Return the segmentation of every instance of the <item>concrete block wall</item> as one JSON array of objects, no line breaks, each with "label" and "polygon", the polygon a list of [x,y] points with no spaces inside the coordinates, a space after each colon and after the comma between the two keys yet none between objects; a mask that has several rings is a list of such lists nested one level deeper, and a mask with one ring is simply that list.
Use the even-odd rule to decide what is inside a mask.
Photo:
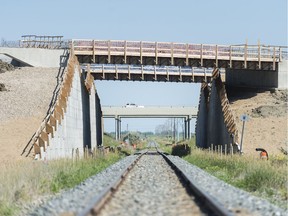
[{"label": "concrete block wall", "polygon": [[288,60],[284,60],[278,63],[278,88],[281,89],[288,89]]},{"label": "concrete block wall", "polygon": [[68,64],[68,68],[65,72],[64,78],[53,111],[42,123],[36,134],[36,138],[33,146],[34,148],[35,158],[43,160],[48,160],[67,157],[80,157],[84,156],[84,149],[94,150],[100,145],[102,145],[102,141],[98,141],[102,136],[103,130],[99,128],[99,124],[102,124],[102,115],[101,106],[92,75],[83,73],[80,68],[76,57],[72,55],[69,59]]},{"label": "concrete block wall", "polygon": [[103,125],[103,119],[101,106],[100,99],[97,93],[96,93],[95,97],[96,101],[96,126],[97,146],[102,146],[103,142],[103,134],[104,130]]},{"label": "concrete block wall", "polygon": [[96,90],[94,86],[93,86],[90,91],[89,99],[90,111],[90,121],[91,139],[91,149],[93,149],[97,148],[97,139],[96,122]]},{"label": "concrete block wall", "polygon": [[216,80],[212,81],[211,91],[209,99],[208,121],[207,136],[207,147],[209,147],[213,144],[214,146],[223,145],[227,144],[228,145],[232,143],[232,141],[230,135],[226,126],[224,120],[223,112],[222,111],[221,100],[218,93],[216,85]]},{"label": "concrete block wall", "polygon": [[210,146],[207,146],[207,134],[208,114],[208,106],[209,88],[207,84],[208,83],[202,83],[200,93],[199,105],[198,109],[197,120],[195,129],[196,137],[196,145],[201,148],[207,148]]},{"label": "concrete block wall", "polygon": [[46,155],[47,159],[54,159],[62,157],[72,157],[72,154],[76,153],[76,149],[79,153],[79,157],[83,155],[84,138],[83,127],[84,123],[83,118],[83,109],[82,104],[83,100],[82,96],[83,86],[81,83],[81,78],[80,71],[77,70],[77,67],[75,67],[75,74],[72,82],[72,86],[69,98],[68,97],[66,112],[60,123],[58,120],[58,126],[54,133],[54,138],[51,139],[49,145],[46,150]]},{"label": "concrete block wall", "polygon": [[222,149],[225,150],[225,145],[228,153],[232,151],[235,152],[237,148],[238,137],[238,133],[235,121],[234,120],[233,114],[230,108],[224,84],[223,83],[218,69],[214,69],[212,77],[212,81],[210,84],[211,88],[209,88],[207,83],[203,83],[201,89],[198,114],[197,116],[196,131],[196,145],[201,148],[217,147],[222,146]]}]

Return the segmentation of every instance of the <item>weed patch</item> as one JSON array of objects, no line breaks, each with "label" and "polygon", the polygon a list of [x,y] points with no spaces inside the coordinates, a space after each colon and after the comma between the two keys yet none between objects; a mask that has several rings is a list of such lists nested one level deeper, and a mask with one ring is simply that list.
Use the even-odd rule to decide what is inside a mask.
[{"label": "weed patch", "polygon": [[218,178],[234,186],[252,193],[263,198],[265,198],[282,208],[287,209],[287,193],[288,189],[287,178],[287,158],[271,157],[267,160],[261,160],[257,158],[253,158],[246,156],[232,155],[227,155],[227,156],[197,149],[193,149],[190,155],[184,157],[185,160],[197,166]]}]

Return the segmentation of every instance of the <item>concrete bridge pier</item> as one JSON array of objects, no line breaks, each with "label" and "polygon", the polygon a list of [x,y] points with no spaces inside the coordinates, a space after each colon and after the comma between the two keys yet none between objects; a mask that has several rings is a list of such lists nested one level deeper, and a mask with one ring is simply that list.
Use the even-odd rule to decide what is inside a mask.
[{"label": "concrete bridge pier", "polygon": [[190,123],[191,119],[188,115],[186,118],[185,116],[184,123],[184,139],[190,139]]},{"label": "concrete bridge pier", "polygon": [[115,116],[115,138],[116,140],[120,140],[121,138],[121,118],[119,116]]}]

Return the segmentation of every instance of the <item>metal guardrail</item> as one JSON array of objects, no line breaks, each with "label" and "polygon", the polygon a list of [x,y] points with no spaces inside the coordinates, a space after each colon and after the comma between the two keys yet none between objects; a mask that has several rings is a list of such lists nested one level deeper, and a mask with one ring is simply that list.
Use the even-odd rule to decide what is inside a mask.
[{"label": "metal guardrail", "polygon": [[[137,74],[155,74],[162,75],[160,74],[166,75],[167,73],[171,75],[175,74],[176,75],[180,74],[184,76],[193,74],[196,75],[201,75],[212,76],[213,68],[202,68],[196,67],[182,66],[184,67],[178,66],[160,66],[156,65],[152,66],[150,65],[138,65],[116,64],[92,64],[90,65],[89,65],[91,73],[121,73],[126,74],[130,73]],[[88,70],[88,65],[82,64],[81,68],[86,71]],[[219,73],[225,73],[225,69],[221,69]]]},{"label": "metal guardrail", "polygon": [[48,37],[47,36],[47,40],[43,38],[43,40],[33,39],[29,39],[31,40],[25,39],[12,41],[8,41],[2,40],[0,43],[0,47],[15,48],[36,48],[55,49],[69,49],[71,46],[71,40],[66,40],[56,41],[48,39]]},{"label": "metal guardrail", "polygon": [[136,56],[158,57],[189,58],[195,57],[217,59],[255,61],[274,61],[278,62],[284,59],[288,59],[287,52],[287,46],[278,46],[254,45],[219,45],[199,44],[177,43],[157,42],[135,41],[105,40],[77,39],[73,39],[72,44],[75,54],[85,54],[89,53],[95,55],[113,55]]}]

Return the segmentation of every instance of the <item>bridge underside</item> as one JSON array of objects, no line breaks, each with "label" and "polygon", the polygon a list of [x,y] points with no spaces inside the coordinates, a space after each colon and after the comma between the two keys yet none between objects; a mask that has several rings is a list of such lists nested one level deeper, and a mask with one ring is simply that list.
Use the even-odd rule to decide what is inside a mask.
[{"label": "bridge underside", "polygon": [[276,70],[277,62],[269,61],[261,61],[260,63],[257,61],[232,60],[228,58],[226,59],[218,59],[214,58],[206,59],[200,57],[187,58],[189,59],[183,58],[159,57],[133,56],[128,56],[120,55],[114,56],[102,55],[82,54],[80,53],[76,55],[78,59],[79,63],[84,64],[84,63],[91,64],[95,63],[96,64],[119,64],[142,65],[148,65],[171,66],[184,66],[197,67],[212,68],[216,67],[221,68],[240,69],[257,70]]}]

